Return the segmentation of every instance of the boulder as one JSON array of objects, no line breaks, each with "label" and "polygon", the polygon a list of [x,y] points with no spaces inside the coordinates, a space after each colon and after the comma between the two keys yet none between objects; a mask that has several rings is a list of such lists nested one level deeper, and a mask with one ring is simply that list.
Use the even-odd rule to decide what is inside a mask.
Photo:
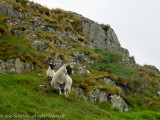
[{"label": "boulder", "polygon": [[131,108],[130,107],[121,96],[115,95],[111,95],[110,97],[110,101],[111,103],[113,108],[117,108],[120,109],[121,112],[130,110]]},{"label": "boulder", "polygon": [[18,14],[16,10],[13,10],[13,9],[9,3],[3,1],[1,2],[0,3],[0,12],[3,16],[7,16],[13,18],[17,18],[18,16]]},{"label": "boulder", "polygon": [[108,97],[107,93],[97,88],[92,90],[87,94],[86,98],[87,96],[88,100],[89,101],[94,104],[96,103],[100,103],[106,101],[107,101],[107,95]]},{"label": "boulder", "polygon": [[34,65],[31,63],[26,63],[22,62],[19,58],[11,58],[13,59],[9,59],[5,62],[1,60],[0,61],[0,72],[3,73],[9,72],[12,73],[21,73],[29,70],[33,70],[34,69]]},{"label": "boulder", "polygon": [[31,45],[37,49],[39,51],[41,51],[49,49],[49,45],[47,43],[40,41],[36,41],[38,40],[34,41]]}]

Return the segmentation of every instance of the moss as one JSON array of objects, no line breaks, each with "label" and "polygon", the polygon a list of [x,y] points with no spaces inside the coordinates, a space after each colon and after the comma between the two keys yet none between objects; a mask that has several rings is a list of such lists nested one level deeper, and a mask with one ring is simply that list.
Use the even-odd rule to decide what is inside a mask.
[{"label": "moss", "polygon": [[27,0],[15,0],[18,2],[22,4],[23,5],[27,5],[25,4],[29,1]]},{"label": "moss", "polygon": [[68,30],[73,31],[73,27],[70,25],[67,25],[63,26],[64,30],[67,31]]},{"label": "moss", "polygon": [[6,1],[9,2],[11,4],[14,9],[20,12],[25,11],[29,11],[24,7],[25,5],[25,1],[24,0],[20,0],[18,1],[20,2],[21,1],[22,3],[23,4],[19,4],[18,2],[14,1]]},{"label": "moss", "polygon": [[76,42],[74,38],[71,36],[67,37],[71,40],[71,42],[75,43]]},{"label": "moss", "polygon": [[121,95],[122,93],[122,91],[120,87],[112,87],[114,88],[109,88],[107,91],[108,94],[116,95],[114,94],[118,95]]},{"label": "moss", "polygon": [[0,21],[1,19],[0,24],[2,23],[2,21],[12,20],[8,17],[6,16],[4,16],[0,14]]},{"label": "moss", "polygon": [[108,31],[110,29],[110,25],[108,23],[107,25],[101,24],[102,29],[105,29],[103,30]]},{"label": "moss", "polygon": [[0,26],[0,38],[4,37],[2,38],[4,38],[8,36],[9,34],[7,29],[5,28],[7,27]]},{"label": "moss", "polygon": [[53,25],[55,24],[51,25],[47,24],[46,26],[60,31],[64,33],[65,33],[65,32],[64,28],[60,25]]},{"label": "moss", "polygon": [[84,42],[85,41],[85,37],[78,34],[78,36],[77,36],[79,41]]},{"label": "moss", "polygon": [[109,79],[114,80],[112,81],[117,81],[118,79],[118,77],[114,75],[109,75],[109,77],[108,75]]},{"label": "moss", "polygon": [[57,24],[58,23],[56,19],[51,18],[45,15],[41,15],[41,17],[50,23]]},{"label": "moss", "polygon": [[19,30],[24,31],[30,28],[30,26],[22,25],[14,27],[11,26],[8,26],[8,28],[10,28],[12,30]]},{"label": "moss", "polygon": [[49,9],[45,7],[41,6],[38,7],[39,12],[48,16],[52,15],[51,14]]},{"label": "moss", "polygon": [[92,60],[96,61],[97,62],[101,62],[101,60],[100,56],[96,55],[91,55],[88,57]]}]

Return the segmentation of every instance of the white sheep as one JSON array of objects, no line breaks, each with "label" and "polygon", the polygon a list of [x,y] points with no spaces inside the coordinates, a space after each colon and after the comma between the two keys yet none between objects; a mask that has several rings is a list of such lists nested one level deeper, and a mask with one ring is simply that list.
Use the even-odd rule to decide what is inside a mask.
[{"label": "white sheep", "polygon": [[64,93],[67,97],[69,92],[70,92],[72,83],[72,79],[68,76],[68,74],[72,74],[72,70],[70,66],[66,64],[64,64],[54,75],[52,79],[51,84],[56,90],[60,90],[59,91],[60,96],[62,93],[61,94],[61,89],[59,85],[61,84],[65,84],[64,89]]},{"label": "white sheep", "polygon": [[54,69],[55,65],[56,64],[51,63],[50,62],[49,67],[47,71],[47,75],[48,81],[51,81],[55,73]]}]

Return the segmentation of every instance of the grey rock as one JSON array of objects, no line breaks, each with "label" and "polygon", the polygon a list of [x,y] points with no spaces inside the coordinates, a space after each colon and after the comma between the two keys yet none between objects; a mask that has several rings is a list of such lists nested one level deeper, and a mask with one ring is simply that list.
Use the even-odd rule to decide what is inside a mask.
[{"label": "grey rock", "polygon": [[33,64],[29,63],[25,63],[24,66],[24,71],[26,71],[33,70],[35,66]]},{"label": "grey rock", "polygon": [[128,58],[129,55],[129,51],[127,49],[123,48],[121,48],[121,53],[127,55]]},{"label": "grey rock", "polygon": [[144,65],[143,68],[144,68],[151,71],[156,73],[159,74],[160,74],[160,70],[155,67],[156,66],[150,65]]},{"label": "grey rock", "polygon": [[16,73],[20,73],[24,71],[24,63],[18,58],[16,59],[15,60],[15,67]]},{"label": "grey rock", "polygon": [[6,72],[16,73],[20,73],[24,72],[24,63],[18,58],[15,59],[15,58],[11,59],[10,59],[6,61],[5,66]]},{"label": "grey rock", "polygon": [[31,8],[31,4],[28,2],[27,4],[26,2],[26,7]]},{"label": "grey rock", "polygon": [[83,63],[90,63],[90,62],[86,57],[84,53],[85,52],[79,51],[75,53],[74,52],[69,63],[73,64],[77,64],[75,65],[79,66]]},{"label": "grey rock", "polygon": [[2,73],[6,72],[6,68],[5,70],[6,64],[5,66],[4,60],[3,62],[0,58],[0,72]]},{"label": "grey rock", "polygon": [[37,49],[37,50],[41,51],[49,49],[49,45],[48,44],[41,41],[34,41],[31,45]]},{"label": "grey rock", "polygon": [[99,90],[101,89],[95,88],[97,89],[94,89],[87,94],[88,101],[89,101],[94,104],[96,103],[100,103],[106,101],[107,101],[107,93],[103,91]]},{"label": "grey rock", "polygon": [[29,1],[27,4],[26,2],[26,7],[33,9],[34,11],[38,11],[38,5],[36,4],[31,4]]},{"label": "grey rock", "polygon": [[120,53],[121,51],[121,46],[118,40],[118,38],[116,34],[112,28],[109,28],[109,29],[106,34],[106,36],[109,35],[110,37],[105,39],[105,40],[107,44],[107,48],[108,48],[112,51]]},{"label": "grey rock", "polygon": [[56,70],[58,70],[64,63],[63,59],[58,55],[53,55],[49,61],[49,63],[53,63],[56,64],[55,69]]},{"label": "grey rock", "polygon": [[18,17],[18,13],[14,10],[13,9],[9,3],[3,1],[1,2],[0,3],[0,12],[2,15],[7,16],[13,18],[17,18]]},{"label": "grey rock", "polygon": [[34,17],[34,26],[37,27],[38,27],[40,26],[44,23],[36,17],[35,19]]},{"label": "grey rock", "polygon": [[5,62],[1,60],[0,61],[0,72],[3,73],[9,72],[12,73],[21,73],[29,70],[33,70],[34,69],[34,65],[30,63],[26,63],[22,62],[19,58],[11,58],[13,59],[9,59]]},{"label": "grey rock", "polygon": [[86,70],[84,71],[88,74],[92,73],[88,70]]},{"label": "grey rock", "polygon": [[38,40],[39,38],[37,35],[33,34],[28,37],[30,40]]},{"label": "grey rock", "polygon": [[44,89],[46,91],[44,92],[48,92],[51,91],[49,87],[46,85],[39,85],[39,87],[40,89]]},{"label": "grey rock", "polygon": [[131,109],[129,105],[127,104],[123,98],[117,95],[111,95],[110,97],[110,101],[111,103],[113,108],[116,108],[120,109],[121,112],[127,111]]},{"label": "grey rock", "polygon": [[107,84],[111,85],[116,86],[115,82],[112,80],[108,78],[104,78],[104,80],[106,83]]},{"label": "grey rock", "polygon": [[89,37],[89,44],[94,47],[97,48],[106,48],[105,37],[105,33],[104,31],[98,23],[94,22],[89,20],[90,21],[84,21],[82,22],[83,28],[83,33]]},{"label": "grey rock", "polygon": [[[82,94],[83,96],[86,91],[83,89],[79,87],[72,87],[72,91],[73,89],[76,93],[78,98],[81,98],[82,96]],[[85,97],[85,100],[87,100],[87,97]]]}]

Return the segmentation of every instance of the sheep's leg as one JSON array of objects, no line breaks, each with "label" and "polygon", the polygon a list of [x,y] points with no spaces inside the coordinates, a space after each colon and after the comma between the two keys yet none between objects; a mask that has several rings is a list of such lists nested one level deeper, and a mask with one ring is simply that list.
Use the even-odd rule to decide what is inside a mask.
[{"label": "sheep's leg", "polygon": [[61,89],[58,85],[59,94],[61,95],[62,93],[61,94]]},{"label": "sheep's leg", "polygon": [[58,89],[60,96],[62,94],[61,91],[61,87],[60,89],[59,84],[56,83],[56,89]]},{"label": "sheep's leg", "polygon": [[67,98],[70,91],[70,89],[68,87],[66,90],[66,96]]},{"label": "sheep's leg", "polygon": [[64,89],[64,93],[66,97],[66,93],[67,89],[65,85]]}]

